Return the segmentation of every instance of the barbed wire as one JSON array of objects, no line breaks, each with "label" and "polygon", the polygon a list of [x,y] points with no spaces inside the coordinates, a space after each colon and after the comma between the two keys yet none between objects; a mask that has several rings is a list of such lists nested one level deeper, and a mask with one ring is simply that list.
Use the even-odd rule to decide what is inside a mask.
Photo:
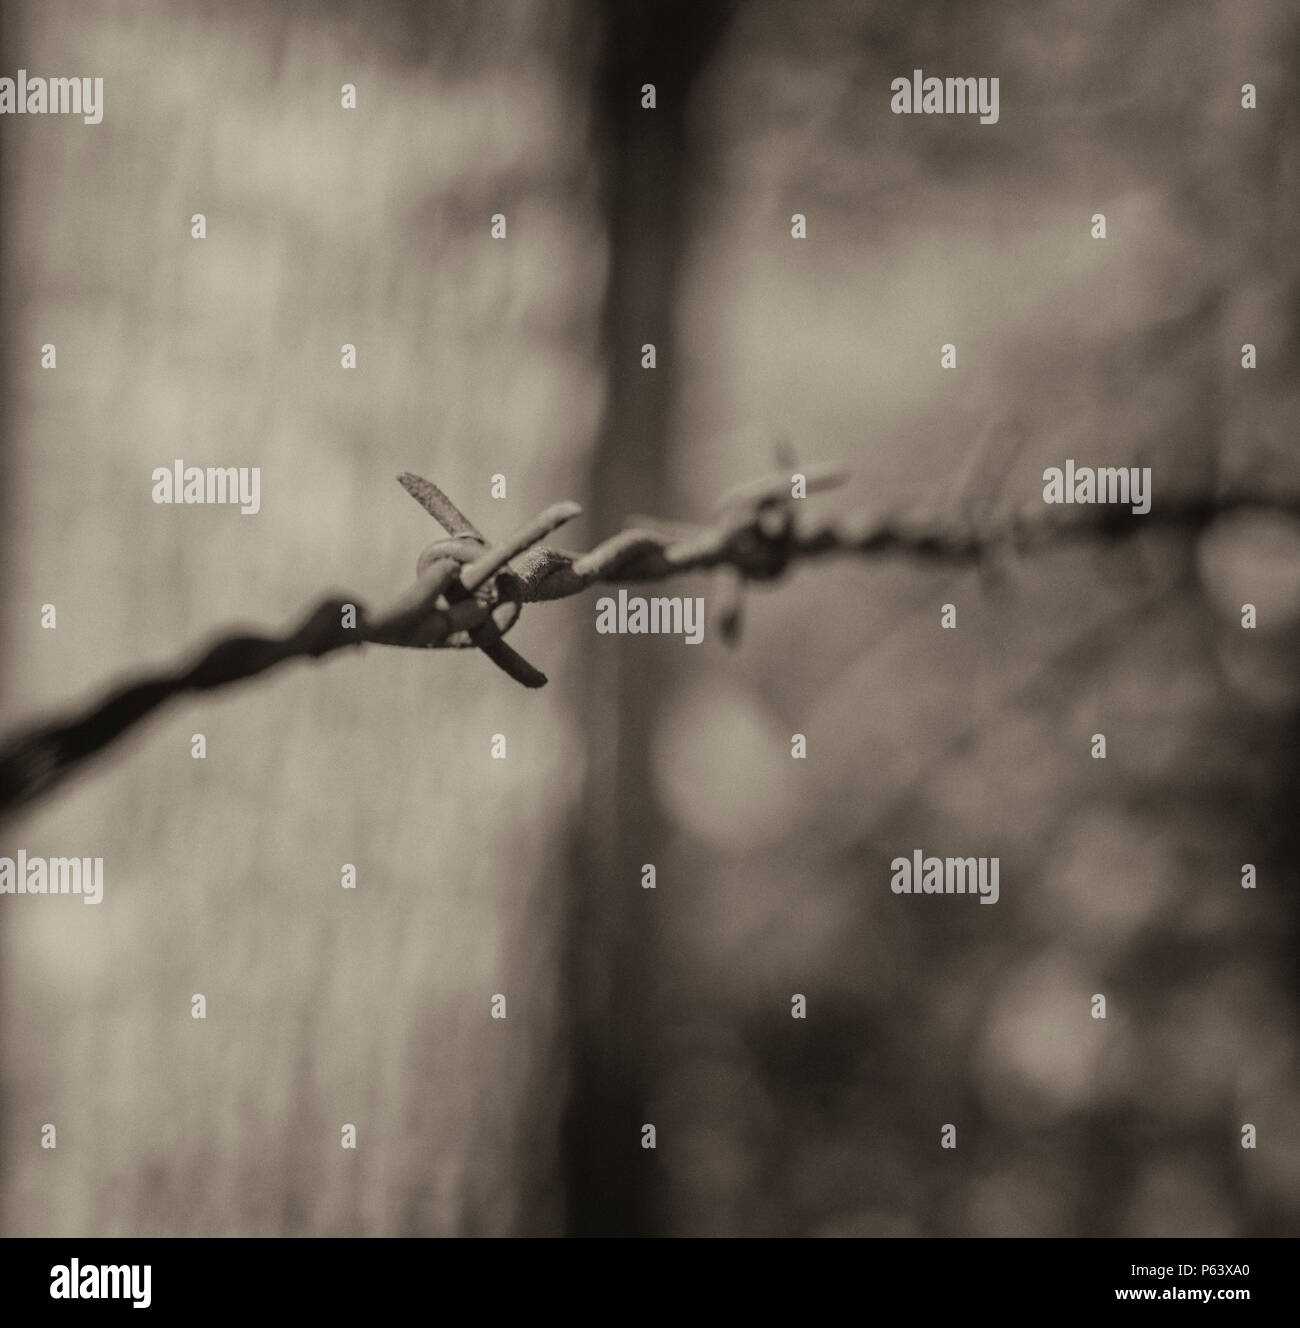
[{"label": "barbed wire", "polygon": [[[427,546],[417,561],[417,580],[397,601],[373,618],[356,596],[334,595],[322,599],[297,627],[283,634],[227,633],[195,661],[120,685],[92,707],[70,718],[37,724],[0,744],[0,815],[8,815],[45,793],[172,698],[190,692],[203,693],[257,676],[278,664],[369,643],[407,648],[478,648],[511,677],[530,689],[544,686],[548,678],[503,640],[519,619],[523,605],[568,598],[598,583],[660,581],[695,570],[726,569],[731,579],[719,622],[724,639],[734,643],[740,632],[742,588],[747,581],[772,581],[797,562],[828,554],[899,555],[946,563],[975,563],[1006,551],[1023,552],[1080,538],[1119,537],[1160,526],[1194,530],[1235,509],[1264,507],[1300,515],[1300,499],[1191,497],[1166,501],[1138,518],[1121,506],[1091,509],[1079,520],[1012,518],[998,525],[936,521],[860,512],[809,522],[798,517],[789,469],[745,484],[723,496],[715,522],[703,525],[642,519],[584,553],[570,553],[541,544],[545,537],[582,512],[575,501],[553,504],[501,544],[491,544],[436,485],[409,472],[398,477],[401,484],[442,526],[449,537]],[[802,473],[805,493],[834,488],[848,476],[835,466],[806,466]]]}]

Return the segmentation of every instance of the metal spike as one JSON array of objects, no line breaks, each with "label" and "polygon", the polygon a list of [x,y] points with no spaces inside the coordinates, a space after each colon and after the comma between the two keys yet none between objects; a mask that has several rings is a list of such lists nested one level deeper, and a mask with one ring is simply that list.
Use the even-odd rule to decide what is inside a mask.
[{"label": "metal spike", "polygon": [[446,495],[435,484],[409,472],[405,472],[397,477],[400,484],[429,514],[433,516],[450,536],[471,535],[483,541],[483,536]]},{"label": "metal spike", "polygon": [[479,558],[465,566],[461,573],[460,582],[467,592],[472,593],[499,571],[512,559],[541,540],[552,531],[582,513],[582,507],[575,502],[567,501],[550,506],[505,541],[491,547]]}]

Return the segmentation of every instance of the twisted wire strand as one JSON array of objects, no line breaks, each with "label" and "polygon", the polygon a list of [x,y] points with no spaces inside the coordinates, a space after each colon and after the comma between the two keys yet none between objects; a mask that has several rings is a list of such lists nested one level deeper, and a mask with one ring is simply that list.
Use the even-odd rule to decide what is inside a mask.
[{"label": "twisted wire strand", "polygon": [[[1124,508],[1090,508],[1082,518],[1010,522],[997,527],[943,527],[862,511],[809,523],[796,521],[787,473],[755,481],[732,493],[711,525],[641,524],[614,534],[585,553],[570,553],[540,544],[546,535],[582,511],[574,502],[553,505],[503,543],[491,546],[437,486],[409,473],[398,480],[449,533],[421,556],[417,582],[384,611],[372,617],[354,595],[325,596],[296,627],[283,633],[231,633],[221,636],[196,661],[121,684],[92,706],[70,717],[31,725],[0,744],[0,814],[6,815],[40,797],[175,696],[212,690],[251,678],[291,659],[314,658],[366,643],[421,648],[476,646],[511,677],[528,687],[542,687],[548,679],[502,639],[518,619],[522,605],[571,597],[598,583],[661,581],[690,571],[726,568],[737,583],[776,579],[793,563],[828,554],[895,555],[949,563],[975,563],[1004,551],[1025,552],[1074,540],[1121,536],[1160,527],[1195,532],[1229,511],[1263,507],[1300,516],[1300,498],[1186,498],[1167,501],[1138,519]],[[834,487],[844,476],[832,468],[807,467],[808,489]],[[733,638],[738,624],[738,604],[724,614],[724,635]],[[354,609],[355,626],[344,626],[348,605]]]}]

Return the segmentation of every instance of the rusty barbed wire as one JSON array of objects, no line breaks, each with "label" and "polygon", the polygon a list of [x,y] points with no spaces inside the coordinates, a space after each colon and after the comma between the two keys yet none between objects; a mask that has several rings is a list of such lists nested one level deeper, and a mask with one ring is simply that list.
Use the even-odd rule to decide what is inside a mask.
[{"label": "rusty barbed wire", "polygon": [[[553,504],[501,544],[491,544],[435,484],[408,472],[398,477],[401,484],[448,532],[420,554],[416,582],[388,609],[372,618],[356,596],[335,595],[323,598],[296,628],[283,634],[231,633],[221,637],[194,662],[119,686],[95,705],[71,718],[32,726],[0,744],[0,815],[7,815],[44,794],[174,696],[229,686],[294,658],[314,658],[367,643],[410,648],[478,648],[512,678],[529,688],[544,687],[548,678],[503,640],[519,619],[523,605],[573,597],[596,583],[658,581],[697,570],[725,569],[730,577],[729,599],[721,615],[722,635],[730,642],[739,637],[741,590],[747,581],[773,581],[793,563],[826,554],[900,555],[942,562],[966,563],[1081,538],[1118,537],[1161,526],[1195,530],[1232,510],[1262,507],[1300,515],[1300,498],[1187,498],[1170,500],[1136,519],[1124,508],[1101,508],[1078,520],[1013,518],[999,526],[957,523],[946,529],[931,522],[862,511],[809,522],[798,519],[789,469],[734,488],[720,500],[717,519],[709,525],[642,519],[584,553],[569,553],[540,543],[583,510],[575,501]],[[835,465],[803,467],[806,493],[837,487],[848,475]]]}]

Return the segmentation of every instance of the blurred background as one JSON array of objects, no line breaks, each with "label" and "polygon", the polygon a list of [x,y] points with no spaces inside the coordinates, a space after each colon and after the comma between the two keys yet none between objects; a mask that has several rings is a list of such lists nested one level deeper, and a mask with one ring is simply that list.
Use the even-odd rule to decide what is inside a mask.
[{"label": "blurred background", "polygon": [[[741,645],[720,644],[718,583],[687,577],[672,592],[706,597],[706,643],[595,634],[596,596],[527,609],[511,641],[553,679],[530,694],[474,653],[362,649],[171,708],[2,832],[0,854],[103,856],[105,901],[0,899],[0,1231],[7,1235],[1295,1235],[1300,1174],[1296,1001],[1300,522],[1264,510],[952,570],[897,559],[820,562],[748,596]],[[1041,516],[1042,468],[1065,461],[1153,467],[1154,495],[1298,494],[1300,20],[1284,0],[1061,3],[506,0],[50,5],[15,0],[3,10],[2,72],[104,77],[104,122],[41,115],[1,120],[3,726],[94,698],[111,679],[182,656],[230,622],[279,628],[332,588],[385,604],[438,530],[393,480],[403,469],[429,476],[493,537],[567,496],[587,509],[560,542],[587,548],[639,513],[706,520],[721,490],[770,470],[783,439],[803,462],[842,461],[854,479],[810,510],[866,509],[924,523]],[[914,850],[1001,857],[1000,903],[892,896],[888,862]],[[151,503],[151,471],[184,463],[262,468],[262,512]],[[890,114],[890,80],[912,72],[1000,78],[1001,119]]]}]

